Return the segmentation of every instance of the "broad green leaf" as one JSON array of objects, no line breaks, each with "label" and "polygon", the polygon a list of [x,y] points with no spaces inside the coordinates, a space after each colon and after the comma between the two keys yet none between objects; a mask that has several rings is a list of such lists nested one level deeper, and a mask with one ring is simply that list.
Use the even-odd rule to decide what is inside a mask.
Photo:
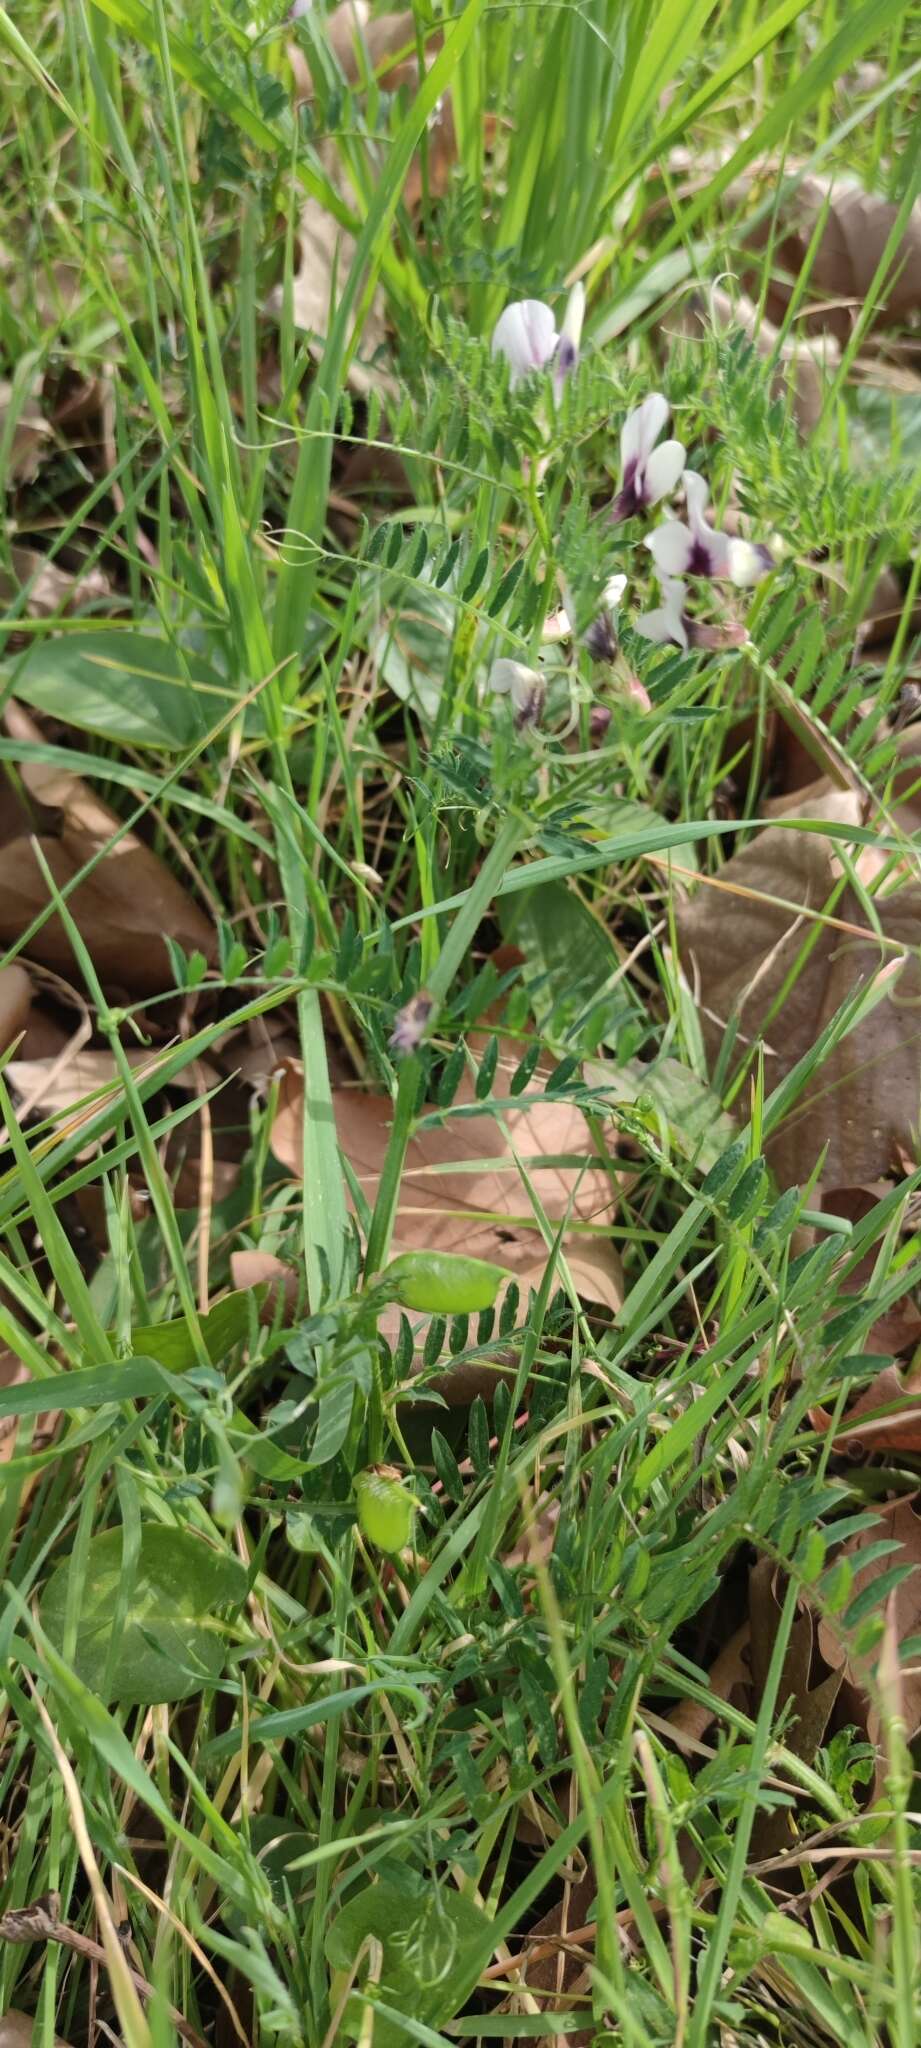
[{"label": "broad green leaf", "polygon": [[[265,1284],[251,1289],[236,1290],[221,1298],[199,1321],[199,1327],[212,1364],[219,1364],[247,1334],[253,1305],[257,1306],[267,1292]],[[137,1327],[131,1333],[132,1355],[153,1359],[172,1372],[191,1371],[200,1361],[189,1326],[184,1316],[157,1324]]]},{"label": "broad green leaf", "polygon": [[[346,1903],[327,1932],[326,1956],[334,1971],[348,1973],[369,1934],[381,1943],[384,1956],[378,1990],[387,2003],[406,2010],[415,2019],[437,2027],[451,2019],[469,1992],[471,1961],[488,1928],[488,1918],[472,1900],[446,1886],[427,1887],[424,1891],[405,1890],[389,1880],[365,1888]],[[374,2025],[374,2048],[403,2048],[406,2031],[379,2014]],[[348,2001],[342,2025],[347,2037],[355,2039],[360,2025],[363,2002],[359,1994]]]},{"label": "broad green leaf", "polygon": [[[143,1526],[137,1563],[124,1599],[123,1531],[117,1526],[90,1540],[84,1577],[76,1590],[77,1632],[72,1668],[80,1681],[99,1693],[107,1677],[107,1695],[117,1703],[149,1705],[183,1699],[216,1682],[225,1662],[225,1638],[215,1610],[242,1600],[246,1575],[235,1558],[214,1549],[187,1530],[152,1523]],[[70,1560],[65,1560],[51,1576],[41,1600],[40,1620],[50,1640],[58,1649],[63,1646],[70,1588]]]},{"label": "broad green leaf", "polygon": [[90,732],[130,744],[180,751],[195,743],[233,707],[233,697],[220,676],[198,653],[184,652],[168,641],[134,631],[103,629],[71,634],[37,643],[18,661],[5,666],[17,696],[42,711]]},{"label": "broad green leaf", "polygon": [[737,1127],[717,1096],[687,1065],[666,1056],[647,1065],[635,1058],[619,1064],[594,1062],[585,1069],[587,1082],[604,1090],[613,1100],[636,1107],[641,1115],[646,1108],[652,1121],[663,1118],[675,1147],[704,1172],[708,1172],[737,1136]]},{"label": "broad green leaf", "polygon": [[128,1361],[51,1374],[0,1390],[0,1419],[28,1414],[90,1409],[167,1392],[170,1388],[160,1364],[148,1356],[137,1356]]},{"label": "broad green leaf", "polygon": [[376,635],[372,644],[372,652],[380,675],[397,697],[417,711],[429,723],[437,716],[449,661],[456,621],[456,606],[449,597],[421,584],[403,593],[394,615]]}]

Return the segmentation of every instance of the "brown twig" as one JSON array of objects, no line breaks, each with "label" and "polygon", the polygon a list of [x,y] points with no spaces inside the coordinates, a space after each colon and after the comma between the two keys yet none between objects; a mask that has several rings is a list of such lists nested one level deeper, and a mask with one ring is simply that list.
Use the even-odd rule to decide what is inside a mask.
[{"label": "brown twig", "polygon": [[[20,1944],[42,1941],[53,1941],[96,1963],[107,1965],[106,1951],[102,1944],[70,1927],[59,1919],[59,1894],[47,1892],[23,1908],[10,1911],[0,1916],[0,1940]],[[208,2044],[171,2004],[167,2008],[172,2025],[191,2048],[208,2048]],[[145,1977],[126,1962],[125,1966],[135,1988],[142,1997],[149,2000],[155,1996],[154,1988]]]}]

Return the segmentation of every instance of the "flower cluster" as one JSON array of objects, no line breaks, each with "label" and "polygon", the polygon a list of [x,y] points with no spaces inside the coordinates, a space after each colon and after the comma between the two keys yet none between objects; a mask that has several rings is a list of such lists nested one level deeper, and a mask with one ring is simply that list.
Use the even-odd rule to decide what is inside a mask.
[{"label": "flower cluster", "polygon": [[[634,619],[636,633],[649,641],[687,648],[724,648],[744,644],[746,629],[733,621],[713,626],[697,621],[687,610],[688,582],[698,579],[729,583],[739,589],[752,588],[775,564],[770,548],[721,531],[707,519],[709,492],[705,479],[686,462],[686,446],[676,438],[661,439],[670,417],[668,400],[654,391],[626,416],[620,435],[620,478],[609,516],[616,526],[643,515],[682,492],[687,517],[665,516],[645,540],[661,587],[662,604]],[[527,300],[509,305],[499,318],[492,336],[492,353],[506,360],[513,390],[531,376],[551,368],[556,397],[578,361],[585,300],[584,289],[578,284],[570,295],[560,333],[552,309],[541,301]],[[504,659],[493,664],[489,686],[511,700],[518,729],[539,722],[546,686],[540,673]],[[594,660],[612,665],[617,657],[617,610],[627,586],[626,575],[610,577],[597,614],[582,635],[582,642]],[[547,622],[546,639],[576,638],[576,621],[568,591],[561,610]],[[649,702],[636,677],[626,678],[626,694],[636,703]]]}]

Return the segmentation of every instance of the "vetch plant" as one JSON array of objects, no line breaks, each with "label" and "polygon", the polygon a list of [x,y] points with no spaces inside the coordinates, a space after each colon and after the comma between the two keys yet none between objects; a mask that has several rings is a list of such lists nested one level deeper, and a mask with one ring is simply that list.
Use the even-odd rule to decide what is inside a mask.
[{"label": "vetch plant", "polygon": [[519,384],[533,372],[543,370],[552,358],[557,346],[558,336],[553,312],[544,302],[530,299],[509,304],[499,318],[493,332],[491,346],[493,355],[502,356],[509,365],[511,390],[515,390]]},{"label": "vetch plant", "polygon": [[510,386],[513,391],[532,373],[544,370],[554,357],[554,388],[558,398],[566,378],[577,367],[585,307],[585,287],[580,281],[573,287],[568,299],[561,330],[557,333],[555,314],[545,302],[533,299],[517,301],[506,307],[496,323],[491,340],[492,355],[504,358],[510,369]]},{"label": "vetch plant", "polygon": [[512,706],[516,731],[521,731],[539,724],[546,697],[546,680],[540,672],[512,659],[500,657],[492,665],[489,676],[489,688],[493,695],[499,697],[508,696]]},{"label": "vetch plant", "polygon": [[621,431],[620,447],[622,468],[619,489],[611,510],[611,518],[618,523],[647,511],[675,489],[684,471],[686,450],[681,440],[673,439],[657,444],[670,415],[668,400],[660,393],[653,392],[628,414]]},{"label": "vetch plant", "polygon": [[662,522],[648,538],[646,544],[653,556],[659,575],[677,578],[688,576],[730,581],[742,589],[753,586],[774,568],[774,557],[767,546],[730,536],[713,527],[704,516],[710,495],[705,478],[693,470],[685,470],[683,480],[688,516],[687,523],[676,519]]}]

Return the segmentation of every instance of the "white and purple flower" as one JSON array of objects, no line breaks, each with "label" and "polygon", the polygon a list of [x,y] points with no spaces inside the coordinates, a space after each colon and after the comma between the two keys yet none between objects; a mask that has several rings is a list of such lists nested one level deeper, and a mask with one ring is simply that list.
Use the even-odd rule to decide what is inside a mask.
[{"label": "white and purple flower", "polygon": [[613,662],[617,653],[617,611],[627,587],[627,576],[621,573],[610,576],[605,586],[601,606],[583,635],[583,643],[593,659],[600,662]]},{"label": "white and purple flower", "polygon": [[579,280],[570,291],[560,335],[554,366],[554,384],[557,400],[560,396],[565,380],[576,369],[579,359],[579,348],[584,317],[586,296],[584,284]]},{"label": "white and purple flower", "polygon": [[621,475],[619,489],[612,508],[612,519],[619,522],[641,514],[674,490],[684,470],[686,452],[683,444],[675,438],[656,445],[669,417],[670,407],[661,393],[652,393],[628,414],[621,432]]},{"label": "white and purple flower", "polygon": [[542,673],[514,660],[502,657],[493,662],[489,676],[489,687],[493,694],[499,696],[508,695],[513,709],[516,729],[520,731],[539,724],[546,696],[546,683]]},{"label": "white and purple flower", "polygon": [[663,603],[660,607],[637,617],[634,622],[634,629],[643,639],[658,644],[674,644],[686,651],[691,643],[691,622],[685,611],[687,584],[681,579],[662,575],[661,584]]},{"label": "white and purple flower", "polygon": [[494,328],[491,343],[492,354],[504,357],[510,367],[510,384],[512,391],[533,372],[544,370],[554,358],[554,386],[558,400],[566,379],[577,367],[585,307],[585,286],[578,281],[570,291],[561,330],[557,333],[554,312],[544,302],[532,299],[514,302],[505,308]]},{"label": "white and purple flower", "polygon": [[528,299],[508,305],[499,317],[493,332],[491,344],[492,355],[502,355],[510,367],[510,387],[514,390],[531,372],[543,370],[554,355],[558,341],[554,315],[550,307],[538,300]]},{"label": "white and purple flower", "polygon": [[766,546],[730,536],[713,527],[704,516],[710,495],[705,479],[692,469],[684,472],[684,488],[688,517],[687,522],[674,519],[665,521],[647,538],[646,545],[653,556],[660,578],[706,577],[730,581],[742,588],[752,587],[774,567],[774,558]]},{"label": "white and purple flower", "polygon": [[660,607],[638,617],[634,622],[634,630],[646,640],[658,644],[673,644],[686,651],[691,648],[713,651],[722,651],[743,646],[748,638],[745,626],[731,620],[716,624],[697,621],[686,612],[687,585],[683,579],[663,576],[661,580],[663,603]]}]

